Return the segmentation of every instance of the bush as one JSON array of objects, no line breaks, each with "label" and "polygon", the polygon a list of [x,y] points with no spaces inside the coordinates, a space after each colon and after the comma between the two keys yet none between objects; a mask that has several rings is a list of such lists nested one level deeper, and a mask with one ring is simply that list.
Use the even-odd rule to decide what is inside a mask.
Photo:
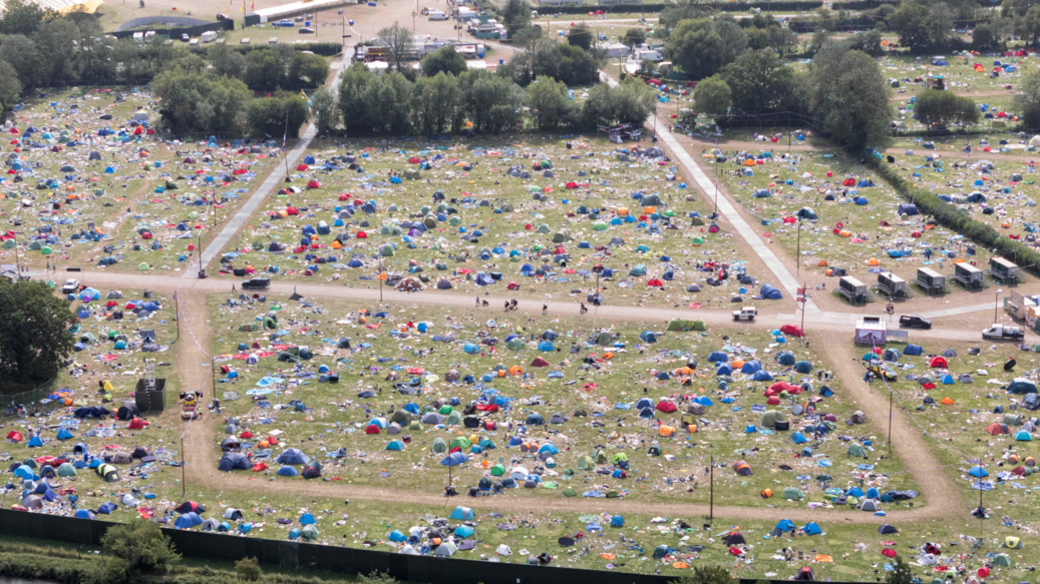
[{"label": "bush", "polygon": [[357,578],[358,584],[398,584],[398,580],[390,575],[389,572],[385,572],[381,573],[377,571],[373,571],[367,575],[363,574],[359,574]]},{"label": "bush", "polygon": [[683,577],[671,584],[731,584],[733,580],[727,569],[723,566],[716,564],[709,564],[701,566],[695,566],[692,575]]},{"label": "bush", "polygon": [[275,138],[281,135],[290,138],[297,138],[302,124],[307,121],[308,111],[306,103],[302,97],[294,94],[281,93],[273,97],[257,99],[249,103],[246,116],[249,133],[254,136]]},{"label": "bush", "polygon": [[235,563],[235,571],[241,580],[252,582],[259,580],[262,576],[262,571],[256,557],[249,557],[242,559]]},{"label": "bush", "polygon": [[1021,266],[1029,266],[1028,270],[1040,276],[1040,254],[1023,243],[1003,237],[993,228],[986,224],[974,220],[951,204],[944,201],[937,195],[929,191],[914,187],[911,182],[902,178],[893,166],[880,163],[871,151],[867,156],[868,164],[876,170],[879,176],[888,182],[906,201],[916,205],[922,214],[932,216],[937,223],[954,231],[973,241],[978,245],[990,250],[995,254],[1000,255]]},{"label": "bush", "polygon": [[170,539],[163,535],[158,523],[141,519],[138,519],[126,524],[115,524],[108,529],[102,538],[101,542],[107,552],[125,562],[128,569],[137,572],[144,571],[162,573],[167,567],[180,561],[180,555],[176,553]]}]

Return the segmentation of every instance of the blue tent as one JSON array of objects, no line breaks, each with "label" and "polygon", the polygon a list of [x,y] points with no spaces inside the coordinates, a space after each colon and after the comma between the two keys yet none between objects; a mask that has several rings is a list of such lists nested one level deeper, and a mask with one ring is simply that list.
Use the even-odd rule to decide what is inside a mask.
[{"label": "blue tent", "polygon": [[914,216],[919,215],[919,210],[915,204],[900,204],[898,210],[898,215]]},{"label": "blue tent", "polygon": [[455,529],[454,534],[455,536],[463,538],[468,538],[472,536],[476,531],[470,526],[462,525]]},{"label": "blue tent", "polygon": [[310,513],[303,513],[299,519],[299,523],[304,526],[317,523],[315,517]]},{"label": "blue tent", "polygon": [[768,300],[781,300],[783,297],[782,293],[775,287],[767,283],[768,284],[763,284],[760,290],[760,294],[761,298]]},{"label": "blue tent", "polygon": [[1016,433],[1015,438],[1016,441],[1032,441],[1032,437],[1031,437],[1030,433],[1025,430],[1021,430]]},{"label": "blue tent", "polygon": [[864,206],[868,204],[868,200],[866,198],[862,197],[855,197],[854,202],[856,205],[860,206]]},{"label": "blue tent", "polygon": [[795,357],[791,351],[782,351],[777,355],[776,359],[779,364],[787,366],[795,365]]},{"label": "blue tent", "polygon": [[450,519],[459,520],[465,521],[474,519],[474,513],[471,508],[461,506],[457,506],[449,516]]},{"label": "blue tent", "polygon": [[806,437],[800,432],[796,432],[790,436],[790,440],[797,444],[802,444],[807,442]]},{"label": "blue tent", "polygon": [[880,499],[880,494],[877,488],[872,487],[866,491],[865,497],[869,499]]},{"label": "blue tent", "polygon": [[298,476],[298,471],[294,467],[288,466],[283,466],[277,471],[277,475],[282,476],[293,477]]},{"label": "blue tent", "polygon": [[614,515],[611,520],[611,527],[624,527],[624,518],[619,515]]},{"label": "blue tent", "polygon": [[441,464],[445,466],[455,466],[463,464],[470,459],[461,452],[453,452],[442,460]]},{"label": "blue tent", "polygon": [[757,427],[754,425],[747,425],[745,429],[745,433],[749,434],[752,433],[757,433],[758,431]]},{"label": "blue tent", "polygon": [[806,535],[817,535],[822,533],[822,529],[814,522],[810,522],[803,527],[802,530]]},{"label": "blue tent", "polygon": [[955,382],[951,374],[947,373],[941,377],[941,382],[946,385],[951,385],[955,383]]},{"label": "blue tent", "polygon": [[716,371],[716,374],[720,376],[725,375],[732,375],[733,371],[732,367],[728,364],[721,364]]},{"label": "blue tent", "polygon": [[726,353],[719,351],[713,351],[708,357],[708,361],[713,363],[718,362],[728,362],[728,356]]},{"label": "blue tent", "polygon": [[989,476],[988,472],[980,466],[973,466],[968,472],[968,474],[974,477],[979,478]]},{"label": "blue tent", "polygon": [[558,449],[553,443],[549,442],[544,444],[539,448],[538,453],[540,454],[544,452],[548,452],[551,454],[556,454],[560,453]]},{"label": "blue tent", "polygon": [[754,381],[771,381],[775,379],[768,371],[762,370],[754,374],[751,379]]},{"label": "blue tent", "polygon": [[65,440],[73,438],[73,434],[63,427],[57,434],[57,438],[60,440]]},{"label": "blue tent", "polygon": [[706,396],[699,396],[692,401],[706,407],[712,406],[715,404]]},{"label": "blue tent", "polygon": [[1015,378],[1008,386],[1007,391],[1013,394],[1038,393],[1036,384],[1027,379],[1019,378]]},{"label": "blue tent", "polygon": [[778,522],[774,530],[778,530],[782,532],[794,532],[796,528],[794,523],[788,519],[783,519]]},{"label": "blue tent", "polygon": [[798,362],[795,366],[796,371],[803,374],[807,374],[811,372],[813,368],[812,364],[808,361],[803,360]]},{"label": "blue tent", "polygon": [[544,352],[550,352],[555,351],[554,345],[549,341],[541,341],[537,347],[539,351]]},{"label": "blue tent", "polygon": [[277,458],[275,462],[288,465],[308,464],[311,459],[301,451],[295,448],[289,448],[281,453]]},{"label": "blue tent", "polygon": [[100,514],[110,514],[117,509],[117,504],[110,502],[106,502],[99,506],[97,513]]},{"label": "blue tent", "polygon": [[849,489],[844,493],[848,496],[863,497],[864,495],[863,490],[858,487],[853,487]]},{"label": "blue tent", "polygon": [[95,513],[87,509],[80,509],[76,511],[75,516],[78,519],[95,520]]},{"label": "blue tent", "polygon": [[195,512],[189,512],[178,517],[175,521],[175,528],[180,529],[188,529],[204,523],[203,519]]},{"label": "blue tent", "polygon": [[397,530],[393,530],[388,537],[389,540],[396,543],[402,543],[407,541],[407,537],[401,531]]},{"label": "blue tent", "polygon": [[42,439],[38,436],[33,436],[28,442],[27,446],[31,448],[36,447],[42,447],[43,443]]},{"label": "blue tent", "polygon": [[908,344],[905,348],[903,352],[906,355],[915,356],[919,356],[923,354],[923,348],[919,345],[912,344]]},{"label": "blue tent", "polygon": [[386,446],[386,450],[395,451],[403,451],[404,447],[403,443],[399,440],[393,440]]},{"label": "blue tent", "polygon": [[763,369],[760,361],[756,360],[751,360],[744,363],[744,364],[741,368],[741,372],[745,374],[753,374]]},{"label": "blue tent", "polygon": [[639,399],[635,404],[635,409],[640,410],[646,408],[654,408],[655,406],[654,402],[649,398],[644,397]]},{"label": "blue tent", "polygon": [[640,334],[640,338],[643,342],[651,344],[657,342],[657,335],[653,331],[645,330]]}]

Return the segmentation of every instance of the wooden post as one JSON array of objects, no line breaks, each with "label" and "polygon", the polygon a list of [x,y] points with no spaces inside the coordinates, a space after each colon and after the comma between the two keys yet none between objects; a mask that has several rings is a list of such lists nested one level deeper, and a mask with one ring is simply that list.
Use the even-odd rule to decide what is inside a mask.
[{"label": "wooden post", "polygon": [[801,224],[801,220],[802,219],[798,218],[797,244],[796,255],[796,276],[800,276],[800,240]]},{"label": "wooden post", "polygon": [[801,299],[801,328],[804,335],[805,329],[804,325],[805,313],[805,308],[807,297],[807,284],[803,282],[803,285]]},{"label": "wooden post", "polygon": [[216,386],[215,363],[215,358],[211,357],[211,374],[212,386],[213,398],[216,398]]},{"label": "wooden post", "polygon": [[713,480],[714,458],[711,454],[710,465],[710,497],[709,520],[710,524],[713,520]]},{"label": "wooden post", "polygon": [[888,443],[891,452],[892,442],[892,426],[893,410],[894,392],[889,386],[890,396],[889,421],[888,426]]}]

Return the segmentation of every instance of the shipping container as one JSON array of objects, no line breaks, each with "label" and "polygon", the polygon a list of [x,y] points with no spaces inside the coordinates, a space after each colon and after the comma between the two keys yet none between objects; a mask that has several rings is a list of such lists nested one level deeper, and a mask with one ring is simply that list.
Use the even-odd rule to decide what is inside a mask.
[{"label": "shipping container", "polygon": [[995,257],[990,259],[989,264],[990,267],[989,272],[993,278],[1003,283],[1010,284],[1018,282],[1020,269],[1017,265],[1010,261],[1000,257]]},{"label": "shipping container", "polygon": [[944,292],[945,288],[945,276],[929,268],[918,268],[916,282],[919,287],[928,294],[938,294]]},{"label": "shipping container", "polygon": [[983,284],[983,272],[976,267],[964,262],[955,263],[955,270],[952,279],[968,289],[974,289],[981,288]]},{"label": "shipping container", "polygon": [[879,291],[887,296],[891,299],[904,298],[907,296],[907,286],[905,280],[889,272],[883,272],[878,275],[878,287]]},{"label": "shipping container", "polygon": [[857,279],[850,276],[846,276],[839,279],[839,292],[853,304],[861,304],[867,301],[867,286]]}]

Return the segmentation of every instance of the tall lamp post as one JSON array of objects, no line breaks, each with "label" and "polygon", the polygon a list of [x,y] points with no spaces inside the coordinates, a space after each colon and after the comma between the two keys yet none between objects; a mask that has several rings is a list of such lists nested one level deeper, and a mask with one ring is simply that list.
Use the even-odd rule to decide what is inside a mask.
[{"label": "tall lamp post", "polygon": [[996,292],[995,298],[994,313],[994,324],[996,324],[998,319],[998,314],[999,298],[1003,291],[1002,289],[998,288]]}]

